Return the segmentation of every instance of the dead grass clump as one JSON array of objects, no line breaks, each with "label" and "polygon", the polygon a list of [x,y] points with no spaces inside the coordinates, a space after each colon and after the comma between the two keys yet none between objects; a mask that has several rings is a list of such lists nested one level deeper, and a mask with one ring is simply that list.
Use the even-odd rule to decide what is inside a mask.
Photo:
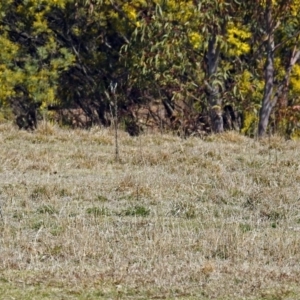
[{"label": "dead grass clump", "polygon": [[207,140],[212,142],[212,141],[216,142],[218,141],[232,143],[236,144],[237,143],[245,143],[247,140],[247,138],[236,131],[225,131],[224,133],[220,134],[212,135],[207,137]]},{"label": "dead grass clump", "polygon": [[287,141],[281,136],[275,135],[271,135],[273,136],[262,138],[264,139],[259,140],[260,144],[264,146],[268,146],[269,149],[275,149],[280,150],[284,148]]},{"label": "dead grass clump", "polygon": [[36,131],[36,133],[40,134],[42,136],[54,135],[58,133],[59,131],[59,129],[57,125],[53,123],[49,122],[45,120],[43,120],[39,125]]}]

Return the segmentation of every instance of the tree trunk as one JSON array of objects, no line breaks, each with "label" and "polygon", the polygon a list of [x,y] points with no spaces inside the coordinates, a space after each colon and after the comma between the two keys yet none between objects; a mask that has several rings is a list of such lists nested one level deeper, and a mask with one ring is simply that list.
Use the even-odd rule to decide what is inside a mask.
[{"label": "tree trunk", "polygon": [[[280,85],[278,87],[274,96],[267,101],[267,97],[264,97],[262,107],[260,111],[260,115],[258,133],[259,137],[262,137],[265,133],[268,125],[270,113],[275,106],[279,98],[285,93],[287,93],[290,79],[291,72],[293,67],[299,59],[300,57],[300,50],[295,47],[294,48],[290,58],[290,62],[284,78]],[[267,84],[266,82],[266,86],[267,88]]]},{"label": "tree trunk", "polygon": [[216,40],[215,34],[209,41],[207,57],[208,67],[208,76],[210,80],[210,84],[206,82],[207,89],[209,94],[208,100],[209,104],[209,111],[212,129],[213,133],[219,133],[223,132],[222,105],[222,100],[220,96],[219,88],[218,83],[214,82],[217,69],[219,61],[220,51],[220,44]]},{"label": "tree trunk", "polygon": [[272,0],[267,0],[266,6],[266,34],[268,35],[267,44],[267,55],[265,67],[265,83],[264,94],[262,104],[260,111],[258,129],[258,136],[261,137],[265,134],[268,124],[270,115],[273,108],[275,104],[272,98],[274,82],[274,30],[273,32],[274,27],[273,22],[274,24],[272,13]]},{"label": "tree trunk", "polygon": [[274,38],[274,31],[277,27],[274,27],[274,20],[272,19],[271,2],[273,0],[268,0],[267,5],[267,11],[266,26],[268,35],[267,46],[267,56],[265,70],[265,84],[264,95],[261,108],[259,117],[258,132],[258,136],[262,137],[265,135],[269,121],[270,115],[278,100],[282,95],[282,94],[287,93],[290,79],[291,72],[293,67],[300,58],[300,50],[295,46],[291,54],[289,65],[286,71],[285,77],[282,81],[278,86],[275,94],[273,93],[274,87],[274,53],[275,49]]},{"label": "tree trunk", "polygon": [[272,110],[276,103],[272,98],[274,81],[274,57],[273,53],[274,43],[268,41],[267,59],[266,63],[265,72],[265,84],[264,95],[262,103],[262,106],[260,110],[259,121],[258,132],[258,136],[260,137],[264,135],[266,131],[268,124],[270,115]]}]

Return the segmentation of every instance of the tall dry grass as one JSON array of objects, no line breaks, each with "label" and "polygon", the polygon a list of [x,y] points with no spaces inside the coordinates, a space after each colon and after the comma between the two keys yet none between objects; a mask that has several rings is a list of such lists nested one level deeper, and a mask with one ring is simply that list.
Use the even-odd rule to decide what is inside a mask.
[{"label": "tall dry grass", "polygon": [[3,218],[0,227],[0,299],[265,299],[297,299],[300,294],[300,192],[299,143],[274,137],[269,140],[257,141],[232,133],[209,137],[205,140],[195,138],[183,139],[169,135],[144,135],[133,139],[123,132],[119,133],[120,161],[115,161],[113,130],[94,128],[88,131],[78,130],[64,130],[44,123],[36,133],[17,131],[11,124],[0,125],[0,203]]}]

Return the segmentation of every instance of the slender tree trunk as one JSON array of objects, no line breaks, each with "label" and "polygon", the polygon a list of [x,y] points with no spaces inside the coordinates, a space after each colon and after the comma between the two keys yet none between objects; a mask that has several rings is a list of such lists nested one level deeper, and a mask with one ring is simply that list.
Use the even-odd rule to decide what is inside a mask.
[{"label": "slender tree trunk", "polygon": [[272,46],[268,44],[268,49],[266,65],[265,70],[265,85],[263,101],[262,102],[262,106],[260,110],[258,132],[259,137],[263,136],[265,134],[268,124],[270,115],[272,110],[276,103],[275,103],[274,99],[272,99],[274,80],[274,58]]},{"label": "slender tree trunk", "polygon": [[264,99],[262,107],[260,111],[259,129],[258,133],[259,137],[262,137],[265,133],[268,125],[270,113],[275,106],[279,98],[285,93],[287,93],[290,80],[291,72],[293,67],[299,59],[300,57],[300,50],[296,47],[294,47],[292,54],[291,52],[290,62],[288,67],[286,71],[286,74],[284,78],[277,88],[276,92],[269,101],[264,100],[266,99],[264,96]]},{"label": "slender tree trunk", "polygon": [[266,34],[268,35],[267,44],[267,55],[265,67],[265,83],[264,94],[262,104],[260,111],[258,129],[258,136],[261,137],[265,134],[268,124],[270,115],[272,110],[276,103],[275,104],[273,100],[274,74],[274,33],[273,31],[274,27],[274,23],[272,15],[272,0],[267,0],[266,6]]},{"label": "slender tree trunk", "polygon": [[277,87],[275,94],[274,91],[274,53],[275,49],[274,38],[274,32],[277,26],[272,15],[272,0],[267,0],[266,15],[266,33],[268,34],[267,47],[267,56],[265,68],[265,86],[263,99],[262,104],[260,111],[258,129],[258,136],[262,137],[265,135],[269,121],[270,115],[278,100],[283,94],[287,92],[289,84],[291,72],[293,67],[300,58],[300,50],[295,46],[291,54],[289,65],[286,71],[285,77],[282,81]]},{"label": "slender tree trunk", "polygon": [[265,135],[269,121],[270,115],[278,100],[283,94],[287,92],[289,84],[291,72],[293,67],[300,58],[300,50],[295,46],[291,54],[289,65],[286,71],[285,77],[282,81],[277,87],[275,94],[274,91],[274,54],[275,48],[274,37],[274,33],[278,25],[275,24],[275,20],[272,14],[272,0],[267,0],[266,5],[266,24],[265,29],[268,36],[267,45],[267,56],[265,68],[265,86],[263,99],[259,117],[258,132],[258,136],[261,137]]},{"label": "slender tree trunk", "polygon": [[220,51],[220,44],[216,40],[215,34],[209,41],[207,57],[208,67],[208,76],[210,80],[210,83],[206,83],[209,96],[209,110],[211,122],[212,130],[213,132],[218,133],[223,132],[222,104],[222,100],[220,96],[219,88],[218,84],[214,82],[214,78],[216,74],[219,61]]}]

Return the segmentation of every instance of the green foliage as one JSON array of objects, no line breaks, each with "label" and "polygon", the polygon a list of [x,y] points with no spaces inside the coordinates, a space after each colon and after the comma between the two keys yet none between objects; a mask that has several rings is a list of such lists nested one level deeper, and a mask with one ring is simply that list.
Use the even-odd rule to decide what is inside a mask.
[{"label": "green foliage", "polygon": [[91,207],[86,209],[86,213],[95,217],[104,216],[109,216],[110,214],[109,210],[107,208],[101,207],[102,208],[98,207]]},{"label": "green foliage", "polygon": [[19,3],[12,1],[6,4],[6,14],[0,14],[0,48],[6,50],[0,53],[0,78],[1,82],[0,91],[0,103],[3,105],[10,103],[31,101],[35,102],[39,102],[45,107],[56,100],[57,81],[61,73],[74,63],[74,56],[70,51],[59,44],[55,33],[49,29],[48,18],[52,11],[57,7],[64,7],[66,1],[23,1]]},{"label": "green foliage", "polygon": [[248,232],[252,230],[252,228],[250,224],[244,224],[243,223],[239,224],[239,226],[240,230],[244,233]]},{"label": "green foliage", "polygon": [[145,207],[140,205],[135,205],[137,206],[130,207],[123,212],[124,215],[127,216],[138,216],[145,217],[149,215],[150,214],[150,210],[149,209]]},{"label": "green foliage", "polygon": [[253,111],[248,111],[244,112],[244,116],[243,125],[241,132],[246,135],[250,136],[254,136],[258,121],[257,111],[255,110]]},{"label": "green foliage", "polygon": [[[268,36],[264,22],[267,9],[277,18],[274,33],[274,43],[276,47],[274,62],[274,96],[277,88],[285,79],[287,87],[283,92],[289,106],[299,104],[300,68],[298,62],[293,66],[290,79],[286,80],[291,54],[298,50],[297,46],[299,22],[298,10],[300,1],[227,1],[205,0],[198,3],[190,0],[171,1],[153,0],[123,1],[119,0],[111,1],[39,0],[21,1],[7,0],[0,4],[0,57],[0,108],[5,109],[10,106],[15,114],[15,106],[29,109],[33,103],[39,103],[42,111],[46,111],[48,107],[70,108],[79,107],[90,117],[92,123],[109,124],[106,113],[110,113],[113,98],[117,99],[121,117],[132,117],[132,107],[147,106],[155,101],[165,107],[167,117],[171,121],[163,122],[177,131],[179,127],[190,126],[193,121],[206,117],[212,106],[232,105],[245,113],[244,133],[251,134],[256,119],[248,113],[250,107],[260,105],[264,96],[265,81],[266,41]],[[197,130],[195,125],[190,131]]]},{"label": "green foliage", "polygon": [[37,210],[37,212],[40,214],[47,214],[51,215],[57,213],[56,209],[50,205],[44,205],[40,206]]}]

